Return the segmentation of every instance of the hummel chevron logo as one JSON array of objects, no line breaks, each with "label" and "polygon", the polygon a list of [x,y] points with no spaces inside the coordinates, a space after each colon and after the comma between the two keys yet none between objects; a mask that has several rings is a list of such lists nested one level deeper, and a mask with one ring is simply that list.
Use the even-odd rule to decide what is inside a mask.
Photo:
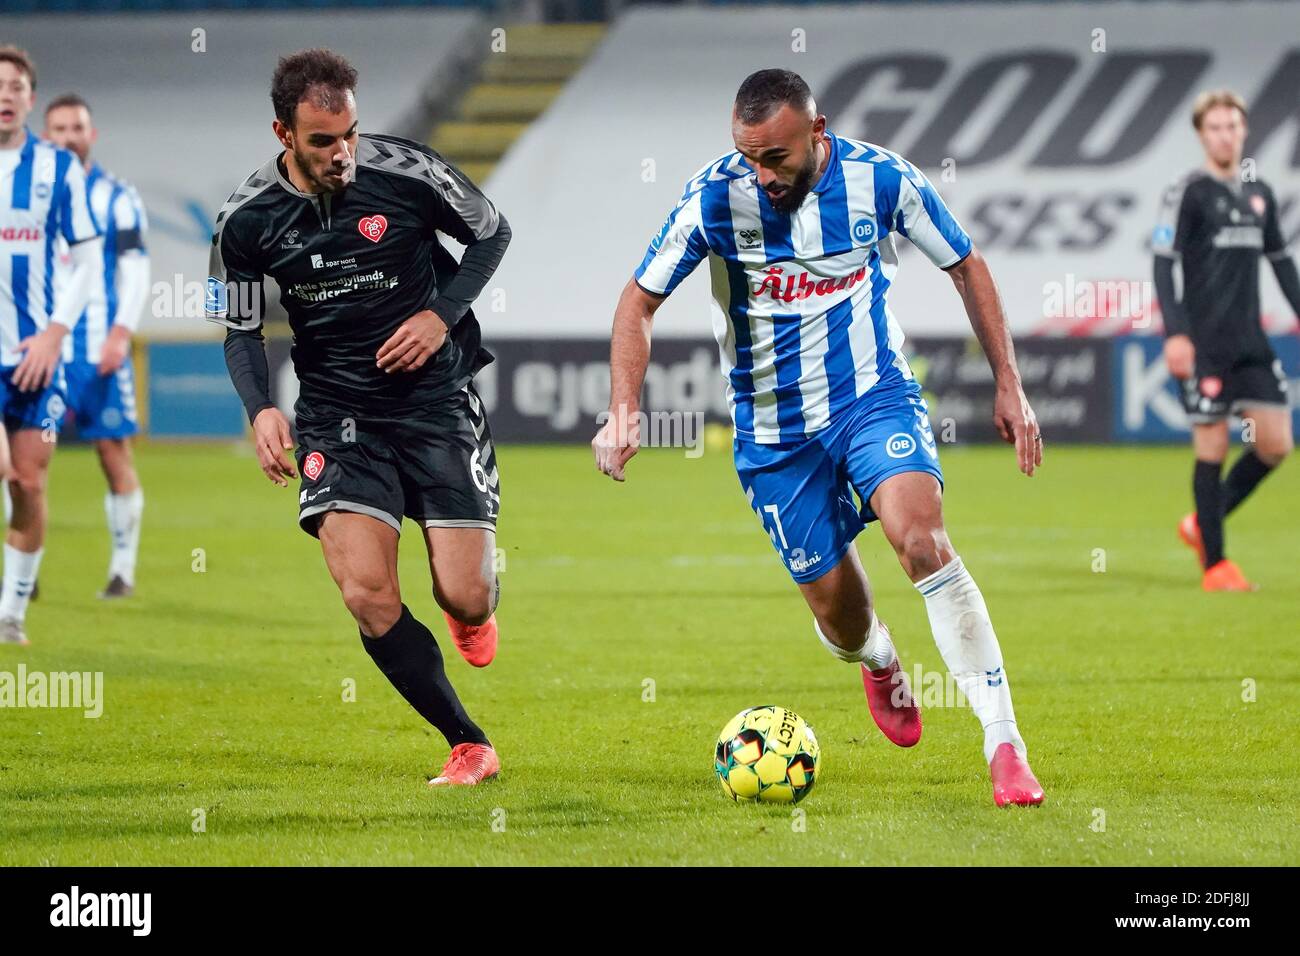
[{"label": "hummel chevron logo", "polygon": [[231,195],[223,205],[215,219],[214,226],[219,226],[230,213],[241,204],[269,184],[269,180],[262,178],[255,172]]},{"label": "hummel chevron logo", "polygon": [[888,165],[902,173],[910,182],[919,187],[927,186],[928,182],[921,171],[900,157],[886,152],[870,144],[849,140],[853,148],[845,156],[845,160],[857,160],[869,152],[868,161],[873,163]]}]

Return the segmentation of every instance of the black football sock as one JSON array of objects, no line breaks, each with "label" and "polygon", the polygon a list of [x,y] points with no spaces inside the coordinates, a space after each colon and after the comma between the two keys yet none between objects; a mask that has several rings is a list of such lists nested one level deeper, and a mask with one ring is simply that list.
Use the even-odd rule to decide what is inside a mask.
[{"label": "black football sock", "polygon": [[1223,487],[1220,480],[1222,463],[1205,461],[1197,459],[1194,470],[1193,489],[1198,523],[1205,552],[1205,568],[1210,568],[1224,558],[1223,522]]},{"label": "black football sock", "polygon": [[417,712],[442,733],[453,747],[463,743],[490,743],[481,729],[471,721],[446,676],[441,651],[432,633],[403,606],[400,618],[384,636],[373,638],[361,634],[363,646],[390,682]]},{"label": "black football sock", "polygon": [[1246,450],[1234,464],[1223,483],[1224,490],[1223,511],[1225,518],[1250,495],[1258,484],[1271,473],[1273,467],[1262,461],[1253,450]]}]

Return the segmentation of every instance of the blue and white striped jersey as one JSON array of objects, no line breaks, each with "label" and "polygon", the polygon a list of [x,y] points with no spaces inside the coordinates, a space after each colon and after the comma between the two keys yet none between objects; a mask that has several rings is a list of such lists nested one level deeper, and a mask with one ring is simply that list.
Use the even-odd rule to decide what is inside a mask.
[{"label": "blue and white striped jersey", "polygon": [[[146,255],[144,239],[148,226],[144,205],[138,193],[132,186],[108,173],[96,162],[86,174],[86,192],[91,214],[104,238],[103,268],[97,273],[90,300],[78,323],[64,341],[63,361],[99,364],[103,344],[112,325],[117,321],[119,308],[118,263],[124,255]],[[59,238],[55,288],[58,295],[69,268],[68,243]]]},{"label": "blue and white striped jersey", "polygon": [[99,232],[87,202],[84,170],[74,153],[41,140],[28,128],[16,164],[6,163],[0,166],[0,367],[15,367],[22,358],[16,347],[21,340],[46,328],[53,309],[57,237],[73,244],[95,238]]},{"label": "blue and white striped jersey", "polygon": [[873,145],[836,136],[827,131],[831,152],[825,171],[795,214],[776,212],[741,153],[732,151],[703,168],[690,182],[634,274],[641,288],[658,295],[669,295],[707,254],[711,271],[714,325],[737,436],[764,444],[801,440],[827,426],[833,417],[871,389],[909,381],[913,375],[900,351],[904,336],[885,300],[898,266],[895,234],[908,238],[942,269],[967,257],[973,244],[924,175],[900,156]]}]

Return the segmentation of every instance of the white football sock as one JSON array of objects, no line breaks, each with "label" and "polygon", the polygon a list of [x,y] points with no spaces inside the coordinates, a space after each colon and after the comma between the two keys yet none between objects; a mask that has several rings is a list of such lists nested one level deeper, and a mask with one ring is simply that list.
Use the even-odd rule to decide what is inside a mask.
[{"label": "white football sock", "polygon": [[3,498],[5,525],[8,526],[12,519],[13,510],[12,503],[12,498],[10,493],[8,481],[0,481],[0,485],[3,489]]},{"label": "white football sock", "polygon": [[133,585],[138,552],[143,503],[143,490],[137,487],[134,491],[124,494],[107,493],[104,500],[107,520],[112,542],[112,550],[108,578],[119,576],[129,585]]},{"label": "white football sock", "polygon": [[943,659],[984,730],[984,753],[990,762],[999,744],[1011,743],[1024,755],[1027,749],[1017,730],[1008,681],[999,644],[981,593],[958,557],[915,585],[925,600],[935,642]]},{"label": "white football sock", "polygon": [[32,589],[37,577],[44,548],[32,553],[22,552],[6,543],[3,550],[4,555],[3,582],[0,588],[0,618],[9,619],[24,620]]},{"label": "white football sock", "polygon": [[815,618],[813,622],[815,631],[819,639],[832,655],[845,662],[866,664],[869,670],[878,670],[889,666],[896,658],[896,653],[887,630],[879,626],[878,620],[873,612],[871,623],[862,647],[856,651],[850,651],[833,644],[824,634]]}]

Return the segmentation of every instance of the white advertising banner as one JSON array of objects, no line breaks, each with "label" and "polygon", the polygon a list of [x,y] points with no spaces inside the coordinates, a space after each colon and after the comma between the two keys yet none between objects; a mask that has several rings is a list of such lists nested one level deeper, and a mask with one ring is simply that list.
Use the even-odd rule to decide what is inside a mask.
[{"label": "white advertising banner", "polygon": [[151,222],[147,243],[152,258],[153,290],[140,328],[150,335],[217,337],[221,330],[201,317],[213,216],[235,188],[280,148],[271,128],[270,82],[279,57],[305,48],[326,46],[348,57],[359,72],[357,96],[361,130],[388,133],[416,103],[430,77],[459,47],[478,21],[474,13],[454,11],[295,11],[278,13],[195,12],[178,14],[105,16],[35,16],[0,20],[0,39],[27,49],[38,69],[37,103],[28,125],[40,135],[45,104],[63,92],[78,92],[90,102],[100,138],[92,157],[140,190]]},{"label": "white advertising banner", "polygon": [[[1229,87],[1243,94],[1251,108],[1247,157],[1278,195],[1286,235],[1300,233],[1300,9],[1289,3],[1247,2],[1230,4],[1124,3],[1089,5],[730,6],[684,10],[637,8],[619,19],[593,57],[545,115],[524,134],[488,183],[488,192],[510,220],[516,237],[499,274],[497,309],[479,308],[490,337],[607,334],[615,300],[687,181],[702,165],[731,149],[730,107],[740,80],[757,69],[782,66],[805,76],[835,132],[897,151],[924,169],[991,263],[1016,333],[1101,333],[1148,325],[1151,263],[1148,245],[1162,189],[1203,160],[1189,117],[1192,101],[1203,88]],[[890,303],[906,333],[959,335],[968,325],[950,281],[906,243]],[[701,267],[660,311],[656,333],[683,336],[709,334],[708,281]],[[1269,329],[1280,332],[1296,325],[1266,266],[1263,299]]]}]

